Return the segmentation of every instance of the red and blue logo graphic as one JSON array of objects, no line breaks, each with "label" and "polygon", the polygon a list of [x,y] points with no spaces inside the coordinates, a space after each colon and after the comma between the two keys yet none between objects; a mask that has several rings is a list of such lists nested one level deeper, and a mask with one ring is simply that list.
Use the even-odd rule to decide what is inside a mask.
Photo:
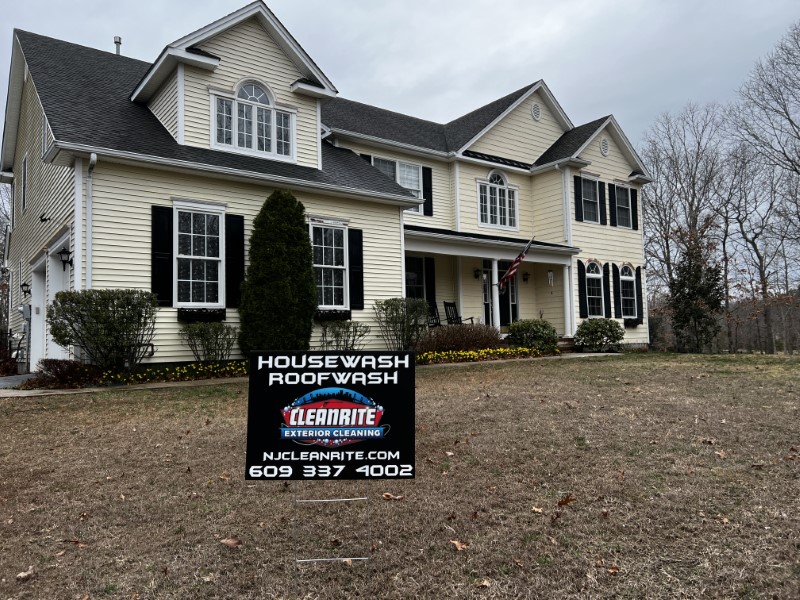
[{"label": "red and blue logo graphic", "polygon": [[365,440],[381,439],[388,433],[389,425],[379,425],[384,413],[383,407],[377,404],[371,399],[353,390],[332,387],[318,389],[301,396],[282,410],[284,422],[281,427],[281,439],[289,439],[304,445],[318,445],[326,447],[337,447]]}]

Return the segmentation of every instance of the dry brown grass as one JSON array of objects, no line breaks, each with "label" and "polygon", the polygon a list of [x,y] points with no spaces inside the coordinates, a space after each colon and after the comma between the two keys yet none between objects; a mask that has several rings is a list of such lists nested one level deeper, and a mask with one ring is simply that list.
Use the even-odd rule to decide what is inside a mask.
[{"label": "dry brown grass", "polygon": [[[270,484],[244,481],[246,389],[243,385],[0,400],[0,598],[413,598],[732,598],[800,598],[800,362],[787,358],[633,355],[603,359],[532,361],[419,369],[417,391],[417,480],[405,481]],[[372,499],[363,506],[327,510],[293,507],[293,498],[364,493]],[[296,551],[302,556],[370,554],[369,563],[294,568]],[[24,584],[14,578],[31,564],[37,573]],[[229,549],[219,541],[234,535],[243,546]],[[401,501],[383,501],[383,492],[405,496]],[[450,540],[469,544],[461,552]],[[558,507],[565,495],[575,500]]]}]

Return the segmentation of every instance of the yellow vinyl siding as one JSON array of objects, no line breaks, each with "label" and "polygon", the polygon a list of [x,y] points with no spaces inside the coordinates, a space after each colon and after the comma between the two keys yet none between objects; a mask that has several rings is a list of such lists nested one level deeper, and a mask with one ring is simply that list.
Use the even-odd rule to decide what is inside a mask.
[{"label": "yellow vinyl siding", "polygon": [[[531,274],[528,284],[523,283],[520,277],[520,289],[532,288],[535,295],[535,309],[529,313],[522,313],[522,318],[535,319],[542,318],[552,324],[560,334],[564,334],[563,283],[563,265],[536,264],[524,269],[520,268],[520,273],[526,270]],[[549,287],[547,273],[550,269],[553,273],[553,286]]]},{"label": "yellow vinyl siding", "polygon": [[[28,76],[23,88],[13,170],[15,177],[13,205],[14,215],[13,219],[14,227],[11,233],[7,263],[12,270],[12,277],[10,290],[12,306],[9,326],[15,332],[21,332],[23,321],[16,307],[24,303],[30,303],[32,296],[23,297],[19,287],[20,282],[31,283],[31,263],[41,257],[43,249],[60,238],[64,232],[72,230],[74,206],[74,177],[72,168],[45,164],[42,159],[42,109],[32,77]],[[22,164],[27,153],[27,177],[26,210],[22,212]],[[50,289],[45,289],[45,299],[50,297]],[[74,251],[74,239],[72,239],[69,249]],[[52,135],[48,133],[48,145],[52,140]],[[22,265],[22,273],[18,273],[20,261]],[[40,215],[49,220],[42,223]]]},{"label": "yellow vinyl siding", "polygon": [[474,278],[474,269],[482,269],[482,258],[462,257],[461,262],[462,302],[462,316],[466,318],[474,317],[474,323],[480,323],[484,322],[484,310],[482,280]]},{"label": "yellow vinyl siding", "polygon": [[[579,260],[597,259],[601,264],[614,263],[620,266],[627,261],[635,267],[644,267],[641,221],[642,214],[641,199],[641,191],[639,195],[639,230],[574,221],[574,178],[570,178],[570,202],[573,221],[573,245],[581,249]],[[599,176],[600,181],[613,185],[615,180],[626,181],[634,168],[623,155],[611,134],[607,131],[601,131],[591,142],[579,157],[592,162],[584,171]],[[643,289],[645,313],[644,324],[632,329],[626,329],[625,343],[644,343],[648,341],[646,306],[646,285],[643,272]],[[574,284],[576,303],[576,319],[578,322],[578,290],[577,265],[573,260]],[[608,156],[602,156],[599,144],[603,138],[607,138],[609,145]],[[610,277],[612,289],[612,306],[614,301],[613,296],[613,277]],[[573,171],[571,175],[581,175],[580,171]],[[632,184],[632,190],[640,187]],[[606,201],[608,204],[608,194],[606,190]]]},{"label": "yellow vinyl siding", "polygon": [[215,71],[211,72],[187,66],[184,73],[185,119],[185,144],[209,148],[211,140],[211,119],[212,111],[209,87],[231,91],[245,79],[252,79],[269,86],[278,104],[295,109],[296,133],[293,141],[296,146],[297,163],[314,168],[318,167],[318,152],[317,103],[315,99],[292,93],[289,86],[303,75],[260,24],[254,19],[250,19],[226,31],[203,43],[200,48],[221,58],[220,64]]},{"label": "yellow vinyl siding", "polygon": [[[94,175],[94,287],[151,289],[150,265],[151,205],[171,206],[175,198],[226,204],[226,214],[244,215],[245,220],[245,238],[249,241],[253,220],[274,188],[260,185],[218,180],[193,174],[188,175],[99,162]],[[351,228],[363,229],[365,310],[352,312],[354,319],[369,324],[372,328],[368,348],[382,347],[372,308],[374,301],[399,295],[402,283],[402,266],[400,226],[400,209],[385,205],[355,200],[328,197],[304,192],[294,192],[298,199],[302,201],[309,215],[348,220]],[[155,362],[190,360],[192,355],[179,338],[176,308],[161,308],[158,315]],[[227,324],[238,325],[238,311],[230,308],[227,312]],[[319,343],[317,330],[312,345]]]},{"label": "yellow vinyl siding", "polygon": [[[531,164],[540,156],[565,132],[556,120],[553,114],[542,99],[540,94],[536,92],[526,99],[472,145],[468,150],[509,158]],[[541,114],[540,121],[534,121],[531,110],[534,103],[539,103]]]},{"label": "yellow vinyl siding", "polygon": [[409,163],[431,168],[432,172],[433,215],[429,216],[408,212],[404,213],[404,220],[406,224],[447,229],[455,229],[455,215],[451,184],[452,176],[452,166],[445,162],[423,158],[391,149],[382,149],[345,140],[338,145],[348,148],[357,154],[365,154]]},{"label": "yellow vinyl siding", "polygon": [[174,138],[178,138],[178,98],[177,71],[174,71],[169,77],[149,103],[148,107]]},{"label": "yellow vinyl siding", "polygon": [[564,228],[563,189],[563,182],[562,171],[553,170],[532,177],[533,197],[533,231],[537,241],[562,244],[566,244],[566,237]]}]

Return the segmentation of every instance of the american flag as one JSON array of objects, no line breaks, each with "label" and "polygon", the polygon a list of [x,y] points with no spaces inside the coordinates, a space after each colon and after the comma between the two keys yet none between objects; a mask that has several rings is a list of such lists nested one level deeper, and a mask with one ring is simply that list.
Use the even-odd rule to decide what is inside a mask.
[{"label": "american flag", "polygon": [[519,255],[514,260],[498,283],[500,292],[503,291],[508,281],[512,279],[518,270],[519,266],[526,256],[534,240],[533,236],[531,239]]}]

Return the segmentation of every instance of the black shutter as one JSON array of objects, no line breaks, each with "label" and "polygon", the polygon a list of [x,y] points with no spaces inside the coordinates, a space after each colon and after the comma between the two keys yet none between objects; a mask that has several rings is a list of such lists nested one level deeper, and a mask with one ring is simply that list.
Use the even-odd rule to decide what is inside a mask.
[{"label": "black shutter", "polygon": [[642,284],[642,271],[641,267],[637,267],[636,272],[636,278],[637,312],[637,324],[643,324],[643,307]]},{"label": "black shutter", "polygon": [[240,215],[225,215],[225,295],[227,308],[239,308],[241,298],[241,287],[244,280],[245,270],[245,263],[244,217]]},{"label": "black shutter", "polygon": [[350,310],[364,310],[364,272],[363,249],[363,231],[359,229],[351,229],[348,230],[349,290]]},{"label": "black shutter", "polygon": [[151,206],[151,290],[157,297],[159,306],[173,306],[173,207]]},{"label": "black shutter", "polygon": [[614,314],[615,318],[622,318],[621,293],[621,283],[619,267],[615,264],[612,265],[614,293]]},{"label": "black shutter", "polygon": [[579,318],[588,318],[588,305],[586,291],[586,271],[584,263],[579,260],[577,261],[578,267],[579,307]]},{"label": "black shutter", "polygon": [[426,301],[430,304],[435,305],[436,303],[435,268],[435,259],[432,257],[425,257],[424,260],[425,282],[425,293]]},{"label": "black shutter", "polygon": [[359,156],[364,160],[370,164],[372,164],[372,156],[367,154],[360,154]]},{"label": "black shutter", "polygon": [[609,215],[610,225],[615,227],[618,225],[617,220],[617,212],[616,191],[616,187],[613,183],[609,183],[608,187],[609,195]]},{"label": "black shutter", "polygon": [[600,225],[607,225],[606,193],[605,192],[606,188],[606,184],[600,180],[597,185],[598,187],[598,200],[600,216]]},{"label": "black shutter", "polygon": [[612,313],[611,310],[611,302],[610,279],[610,274],[609,263],[605,263],[603,267],[603,281],[604,293],[605,315],[606,318],[611,318]]},{"label": "black shutter", "polygon": [[630,189],[630,194],[631,218],[632,226],[633,230],[639,230],[638,221],[638,190],[634,189]]},{"label": "black shutter", "polygon": [[424,216],[433,216],[433,201],[432,178],[432,169],[429,167],[422,167],[422,189],[424,201],[423,212]]},{"label": "black shutter", "polygon": [[581,177],[576,175],[574,178],[574,187],[575,209],[575,220],[583,222],[584,218],[583,215],[582,196]]}]

